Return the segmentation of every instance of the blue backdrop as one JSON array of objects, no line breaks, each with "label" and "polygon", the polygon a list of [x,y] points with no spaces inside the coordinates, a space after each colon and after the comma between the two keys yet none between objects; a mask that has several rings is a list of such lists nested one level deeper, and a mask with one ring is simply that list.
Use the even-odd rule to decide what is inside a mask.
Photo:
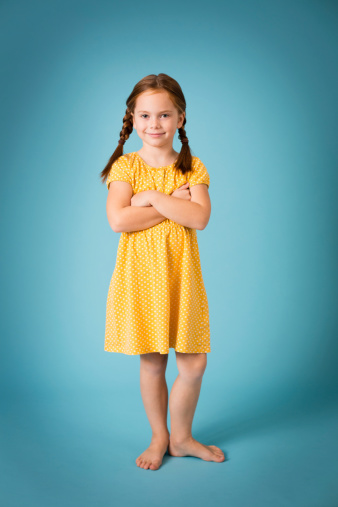
[{"label": "blue backdrop", "polygon": [[[338,3],[330,1],[237,1],[185,2],[39,1],[4,2],[0,5],[2,90],[1,97],[2,284],[1,383],[2,405],[1,467],[6,483],[0,492],[5,507],[165,505],[193,503],[199,507],[212,500],[216,506],[338,506],[338,491],[333,482],[338,472],[337,405],[337,177]],[[104,352],[105,305],[119,238],[110,228],[106,215],[107,190],[98,176],[116,147],[129,93],[141,77],[162,72],[179,81],[187,102],[186,130],[193,154],[200,158],[210,173],[211,218],[206,229],[198,232],[202,270],[210,306],[211,348],[193,426],[195,439],[220,446],[229,458],[223,464],[210,463],[191,457],[167,457],[156,474],[136,467],[135,459],[149,444],[151,433],[139,389],[139,357]],[[177,375],[174,349],[170,350],[167,372],[168,391]],[[124,153],[139,150],[142,143],[134,131],[124,146]],[[173,148],[181,150],[177,137]]]}]

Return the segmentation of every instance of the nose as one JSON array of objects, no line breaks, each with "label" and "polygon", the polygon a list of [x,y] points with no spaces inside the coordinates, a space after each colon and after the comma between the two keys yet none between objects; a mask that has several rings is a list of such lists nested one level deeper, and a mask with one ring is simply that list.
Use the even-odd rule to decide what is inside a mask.
[{"label": "nose", "polygon": [[150,127],[153,128],[158,128],[159,124],[159,122],[158,118],[154,117],[156,118],[152,118],[150,121]]}]

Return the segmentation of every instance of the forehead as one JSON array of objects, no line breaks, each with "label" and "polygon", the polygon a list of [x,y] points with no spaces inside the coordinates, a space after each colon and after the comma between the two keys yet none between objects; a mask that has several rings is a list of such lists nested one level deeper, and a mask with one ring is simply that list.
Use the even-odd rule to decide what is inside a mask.
[{"label": "forehead", "polygon": [[151,112],[155,112],[161,110],[175,110],[174,105],[167,91],[160,90],[162,91],[152,91],[143,92],[137,99],[135,108],[137,112],[141,110]]}]

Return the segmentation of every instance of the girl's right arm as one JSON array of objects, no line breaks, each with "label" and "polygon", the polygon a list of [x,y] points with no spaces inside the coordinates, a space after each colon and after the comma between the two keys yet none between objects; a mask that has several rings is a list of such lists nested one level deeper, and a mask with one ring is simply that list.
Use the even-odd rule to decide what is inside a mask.
[{"label": "girl's right arm", "polygon": [[106,208],[108,221],[113,231],[117,233],[122,232],[132,232],[147,229],[167,219],[163,215],[158,212],[154,206],[146,206],[142,207],[138,206],[131,206],[132,190],[130,183],[123,181],[112,181],[109,186]]}]

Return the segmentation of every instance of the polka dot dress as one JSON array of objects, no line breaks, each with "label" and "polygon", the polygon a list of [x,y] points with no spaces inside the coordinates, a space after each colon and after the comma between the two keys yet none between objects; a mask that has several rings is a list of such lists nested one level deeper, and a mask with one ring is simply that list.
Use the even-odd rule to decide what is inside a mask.
[{"label": "polka dot dress", "polygon": [[[196,230],[179,224],[169,219],[165,219],[160,223],[144,230],[121,233],[117,253],[115,268],[110,282],[106,308],[105,351],[134,355],[155,352],[168,355],[170,347],[182,353],[203,353],[210,352],[210,334],[208,301],[202,275]],[[136,151],[121,156],[113,164],[106,181],[107,189],[112,181],[128,181],[132,187],[133,194],[151,189],[169,194],[189,180],[191,186],[202,183],[209,185],[209,175],[206,168],[198,157],[193,157],[192,170],[184,175],[174,168],[174,164],[157,168],[147,165]]]}]

